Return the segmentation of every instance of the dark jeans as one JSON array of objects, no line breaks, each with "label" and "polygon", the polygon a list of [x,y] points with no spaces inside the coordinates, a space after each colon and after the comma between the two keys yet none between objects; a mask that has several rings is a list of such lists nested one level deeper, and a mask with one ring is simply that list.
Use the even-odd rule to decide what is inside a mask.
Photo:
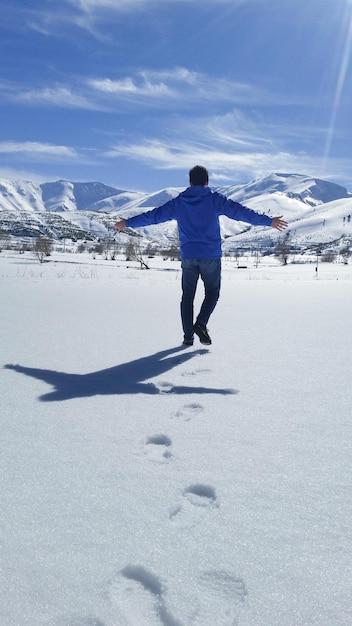
[{"label": "dark jeans", "polygon": [[221,258],[216,259],[183,259],[181,264],[182,270],[182,287],[181,316],[183,329],[185,336],[189,338],[193,336],[194,300],[199,276],[204,284],[205,293],[203,302],[196,320],[205,325],[207,324],[219,298],[221,278]]}]

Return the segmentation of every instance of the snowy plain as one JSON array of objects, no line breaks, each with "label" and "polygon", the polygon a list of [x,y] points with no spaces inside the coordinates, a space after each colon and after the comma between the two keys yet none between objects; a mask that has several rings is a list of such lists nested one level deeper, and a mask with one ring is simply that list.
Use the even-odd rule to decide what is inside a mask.
[{"label": "snowy plain", "polygon": [[122,261],[93,260],[89,255],[55,254],[42,266],[30,255],[0,254],[1,378],[1,585],[0,622],[2,626],[330,626],[352,625],[352,427],[352,335],[352,265],[320,264],[318,274],[313,264],[280,266],[263,262],[239,270],[233,261],[224,261],[221,298],[208,326],[214,343],[207,349],[196,340],[192,348],[183,349],[179,315],[180,263],[151,259],[149,272]]}]

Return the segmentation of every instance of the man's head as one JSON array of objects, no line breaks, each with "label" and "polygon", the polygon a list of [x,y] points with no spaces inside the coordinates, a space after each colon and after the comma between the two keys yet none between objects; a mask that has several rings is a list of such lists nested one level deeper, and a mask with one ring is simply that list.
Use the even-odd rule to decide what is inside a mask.
[{"label": "man's head", "polygon": [[197,165],[192,168],[189,172],[189,181],[191,186],[201,185],[202,186],[208,185],[208,182],[209,178],[207,169],[204,167]]}]

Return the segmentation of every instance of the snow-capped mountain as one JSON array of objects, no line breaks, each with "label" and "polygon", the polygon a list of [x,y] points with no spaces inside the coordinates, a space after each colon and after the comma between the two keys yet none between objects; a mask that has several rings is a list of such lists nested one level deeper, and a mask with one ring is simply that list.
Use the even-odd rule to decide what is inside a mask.
[{"label": "snow-capped mountain", "polygon": [[[159,206],[180,193],[181,188],[167,188],[150,194],[113,188],[98,182],[79,183],[66,181],[60,181],[37,184],[32,182],[0,180],[0,228],[16,236],[36,236],[42,232],[55,238],[90,239],[102,238],[113,233],[113,223],[120,217],[128,217]],[[255,210],[272,216],[283,215],[289,223],[289,234],[292,241],[301,246],[341,241],[348,244],[352,239],[352,194],[342,187],[331,182],[296,174],[275,174],[245,184],[218,188],[219,192]],[[261,228],[253,228],[248,225],[221,217],[224,250],[247,245],[269,245],[278,236],[276,232]],[[138,231],[147,239],[160,244],[175,237],[175,223],[170,222]]]},{"label": "snow-capped mountain", "polygon": [[249,199],[267,194],[281,193],[290,198],[300,200],[308,205],[315,206],[339,199],[344,198],[349,195],[344,187],[327,181],[296,174],[275,173],[263,178],[239,186],[218,188],[218,190],[234,200],[244,204]]},{"label": "snow-capped mountain", "polygon": [[[0,228],[16,236],[37,236],[41,233],[47,234],[55,238],[92,239],[105,236],[115,219],[105,220],[104,215],[116,212],[120,206],[128,205],[131,201],[139,201],[146,198],[147,194],[125,191],[110,187],[98,182],[78,183],[66,181],[59,181],[40,184],[26,181],[12,181],[0,179]],[[94,214],[98,215],[101,211],[103,215],[94,220]]]},{"label": "snow-capped mountain", "polygon": [[102,210],[106,211],[113,210],[124,204],[136,199],[146,198],[146,194],[124,191],[96,182],[81,183],[65,181],[48,182],[40,184],[24,181],[12,181],[0,179],[0,210],[8,209],[34,211],[53,211],[62,212],[79,210],[97,211]]}]

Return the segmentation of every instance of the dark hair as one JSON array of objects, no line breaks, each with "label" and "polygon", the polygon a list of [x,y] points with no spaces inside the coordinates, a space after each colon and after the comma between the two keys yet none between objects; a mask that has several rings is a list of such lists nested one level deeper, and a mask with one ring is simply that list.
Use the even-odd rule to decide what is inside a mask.
[{"label": "dark hair", "polygon": [[189,180],[191,185],[199,185],[203,186],[207,184],[209,179],[208,172],[206,168],[202,166],[196,165],[189,172]]}]

